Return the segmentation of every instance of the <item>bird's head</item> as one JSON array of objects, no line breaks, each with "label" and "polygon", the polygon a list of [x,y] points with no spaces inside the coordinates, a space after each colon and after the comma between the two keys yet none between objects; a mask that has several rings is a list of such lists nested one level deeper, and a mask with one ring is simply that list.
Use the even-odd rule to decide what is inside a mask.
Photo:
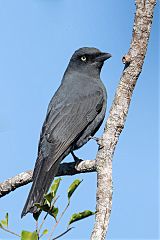
[{"label": "bird's head", "polygon": [[111,54],[103,52],[96,48],[83,47],[75,51],[71,58],[69,65],[69,69],[70,68],[73,70],[81,72],[85,74],[85,73],[90,75],[95,74],[100,74],[101,69],[105,60],[109,59],[111,56]]}]

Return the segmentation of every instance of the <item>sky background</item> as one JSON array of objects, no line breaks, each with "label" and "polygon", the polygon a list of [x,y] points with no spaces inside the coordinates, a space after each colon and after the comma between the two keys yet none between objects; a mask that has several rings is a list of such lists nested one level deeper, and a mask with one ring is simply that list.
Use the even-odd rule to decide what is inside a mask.
[{"label": "sky background", "polygon": [[[49,101],[59,85],[70,58],[75,50],[84,46],[95,47],[111,53],[113,57],[106,62],[103,68],[101,77],[108,91],[107,118],[123,68],[122,57],[128,50],[132,34],[132,28],[135,10],[134,1],[86,0],[0,0],[0,149],[1,153],[0,176],[0,182],[17,174],[33,168],[36,158],[39,135]],[[158,116],[158,67],[159,61],[158,54],[158,20],[159,2],[155,9],[155,14],[147,53],[142,73],[139,78],[135,89],[125,127],[121,135],[114,155],[113,166],[113,205],[108,233],[108,239],[112,240],[119,239],[159,239],[158,234]],[[62,221],[55,234],[61,233],[65,229],[71,214],[88,209],[94,211],[96,202],[96,173],[64,177],[60,187],[58,204],[63,208],[67,200],[66,193],[68,187],[75,178],[84,179],[79,188],[75,193],[72,199],[70,208]],[[21,220],[20,215],[28,194],[31,184],[29,184],[0,199],[0,220],[4,217],[5,213],[9,212],[9,227],[18,233],[23,229],[33,231],[35,227],[33,217],[29,214]],[[94,222],[94,216],[74,224],[75,228],[61,239],[69,240],[89,239]],[[94,141],[90,141],[81,149],[76,154],[83,159],[94,159],[98,148]],[[4,233],[0,229],[0,239],[15,239],[11,235]],[[50,229],[53,224],[53,220],[49,220],[46,227]],[[104,124],[96,135],[101,136]],[[72,161],[70,154],[64,161]]]}]

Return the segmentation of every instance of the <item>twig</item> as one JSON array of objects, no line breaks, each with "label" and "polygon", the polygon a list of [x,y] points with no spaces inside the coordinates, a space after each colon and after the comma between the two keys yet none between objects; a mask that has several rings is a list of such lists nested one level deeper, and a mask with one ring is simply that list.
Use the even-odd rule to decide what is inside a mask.
[{"label": "twig", "polygon": [[51,240],[51,238],[53,234],[54,231],[58,225],[61,219],[69,206],[70,202],[69,201],[67,205],[61,214],[59,218],[53,227],[51,231],[51,232],[50,236],[48,240]]},{"label": "twig", "polygon": [[54,238],[51,240],[55,240],[63,236],[67,233],[72,229],[75,227],[71,227],[66,230],[66,231]]},{"label": "twig", "polygon": [[[47,212],[44,217],[40,226],[37,232],[39,234],[40,234],[40,230],[41,230],[46,219],[49,213]],[[41,236],[40,235],[40,237],[41,237]]]},{"label": "twig", "polygon": [[[43,219],[38,231],[38,234],[40,234],[40,232],[46,219],[49,214],[49,212],[47,212]],[[58,195],[54,200],[50,208],[51,209],[52,208],[59,197]]]},{"label": "twig", "polygon": [[141,72],[147,48],[151,28],[154,6],[157,0],[136,0],[136,12],[134,22],[133,32],[131,45],[128,54],[123,58],[123,62],[126,64],[118,87],[115,96],[105,128],[104,133],[101,139],[101,148],[99,148],[96,158],[97,172],[97,195],[96,218],[94,228],[91,236],[91,240],[103,240],[105,239],[108,228],[112,204],[112,160],[116,145],[125,123],[126,118],[128,113],[130,103],[133,91],[138,78]]},{"label": "twig", "polygon": [[36,220],[36,231],[38,236],[38,240],[39,238],[38,225],[38,220]]},{"label": "twig", "polygon": [[15,233],[10,230],[5,228],[2,226],[1,225],[1,229],[2,229],[7,232],[11,234],[16,236],[21,237],[19,234]]}]

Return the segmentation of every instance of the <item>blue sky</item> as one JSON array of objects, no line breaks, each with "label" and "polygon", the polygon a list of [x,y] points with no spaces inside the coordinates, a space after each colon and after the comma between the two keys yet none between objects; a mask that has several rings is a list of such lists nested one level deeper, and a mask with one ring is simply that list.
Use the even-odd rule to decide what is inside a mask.
[{"label": "blue sky", "polygon": [[[39,135],[49,101],[59,85],[64,72],[72,53],[81,46],[92,46],[111,53],[113,57],[104,65],[101,77],[108,91],[107,117],[123,67],[121,60],[122,56],[127,53],[131,39],[133,21],[135,9],[134,1],[76,0],[8,0],[4,1],[0,0],[0,81],[1,85],[0,104],[0,140],[1,158],[0,181],[4,180],[26,170],[33,168],[36,157]],[[158,43],[159,39],[158,32],[158,14],[159,2],[156,7],[152,30],[148,49],[143,69],[135,89],[125,127],[120,137],[113,161],[113,178],[114,184],[113,205],[108,234],[108,239],[158,239],[158,86]],[[63,178],[59,193],[59,205],[63,208],[66,198],[66,190],[70,183],[77,178],[83,179],[83,182],[73,197],[71,206],[64,218],[56,233],[57,234],[63,231],[69,218],[72,213],[86,209],[95,210],[96,182],[96,173]],[[31,185],[27,185],[18,189],[0,200],[0,219],[9,211],[11,229],[19,233],[22,229],[29,230],[34,230],[34,222],[30,213],[21,220],[20,215]],[[73,225],[76,227],[62,239],[89,239],[94,222],[94,217],[89,218]],[[76,154],[83,159],[94,159],[98,148],[94,141],[90,141],[81,149]],[[0,239],[13,239],[13,237],[0,231]],[[104,124],[96,135],[100,137]],[[50,219],[47,223],[49,229],[53,223]],[[72,161],[70,155],[64,161]]]}]

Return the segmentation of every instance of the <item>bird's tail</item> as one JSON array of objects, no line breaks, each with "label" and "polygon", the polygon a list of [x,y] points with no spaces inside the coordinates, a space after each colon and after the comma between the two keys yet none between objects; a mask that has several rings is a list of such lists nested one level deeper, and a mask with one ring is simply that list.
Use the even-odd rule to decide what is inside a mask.
[{"label": "bird's tail", "polygon": [[41,168],[37,176],[33,177],[33,181],[32,186],[30,191],[26,202],[22,212],[21,214],[21,218],[27,214],[28,212],[32,213],[36,213],[38,210],[36,206],[33,204],[37,203],[41,203],[40,204],[43,202],[43,198],[44,194],[46,194],[53,180],[57,173],[58,169],[59,163],[55,163],[53,167],[47,172],[41,171]]}]

